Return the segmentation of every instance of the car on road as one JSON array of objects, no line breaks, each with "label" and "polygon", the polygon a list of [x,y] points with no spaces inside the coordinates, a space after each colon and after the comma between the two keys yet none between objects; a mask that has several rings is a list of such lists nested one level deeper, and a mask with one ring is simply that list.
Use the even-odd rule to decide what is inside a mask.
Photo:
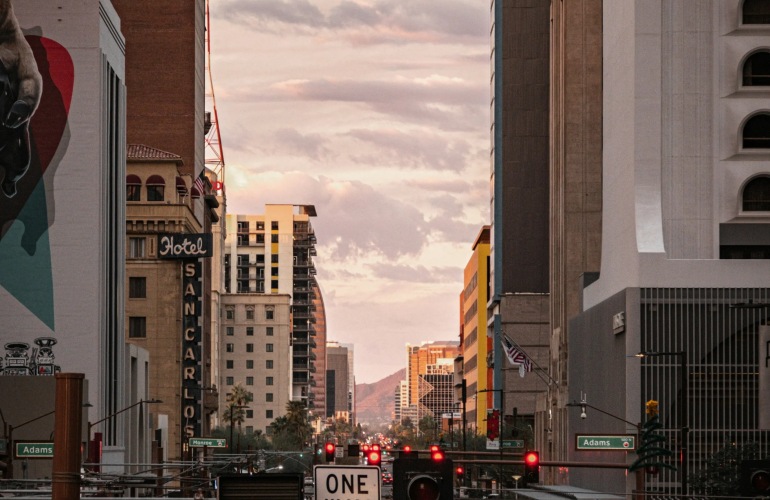
[{"label": "car on road", "polygon": [[393,482],[393,477],[391,473],[389,472],[382,472],[382,483],[383,485],[388,484],[392,484]]}]

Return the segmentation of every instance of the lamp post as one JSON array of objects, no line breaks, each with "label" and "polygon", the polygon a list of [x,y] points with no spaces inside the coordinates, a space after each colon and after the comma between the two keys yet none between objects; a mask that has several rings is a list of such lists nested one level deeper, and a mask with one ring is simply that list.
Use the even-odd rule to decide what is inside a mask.
[{"label": "lamp post", "polygon": [[[504,496],[504,492],[502,483],[503,481],[503,426],[505,412],[504,397],[504,393],[503,389],[484,389],[480,390],[477,390],[476,394],[487,392],[500,392],[500,412],[498,425],[499,441],[500,468],[499,473],[500,481],[498,486],[502,496]],[[478,399],[477,401],[477,412],[478,410]]]},{"label": "lamp post", "polygon": [[640,352],[634,356],[639,358],[663,356],[675,356],[679,357],[681,390],[680,395],[680,447],[681,469],[681,498],[686,500],[688,493],[688,459],[687,452],[689,428],[688,423],[688,382],[687,351],[671,351],[667,352]]},{"label": "lamp post", "polygon": [[[598,412],[634,427],[637,431],[637,441],[641,440],[641,435],[642,423],[634,423],[623,418],[613,414],[587,403],[584,396],[581,396],[582,401],[578,403],[578,402],[567,403],[565,407],[581,407],[581,418],[587,418],[586,408],[590,408]],[[645,496],[642,492],[644,485],[643,472],[641,469],[636,472],[636,482],[637,498],[641,500]]]},{"label": "lamp post", "polygon": [[[92,428],[99,424],[111,419],[137,406],[144,404],[155,404],[162,403],[162,400],[154,399],[147,400],[141,399],[141,400],[130,405],[118,411],[92,423],[89,421],[87,428],[87,437],[90,446],[91,440],[91,432]],[[101,460],[101,452],[98,457],[91,455],[89,445],[89,450],[88,459],[93,462],[96,457],[100,463]]]}]

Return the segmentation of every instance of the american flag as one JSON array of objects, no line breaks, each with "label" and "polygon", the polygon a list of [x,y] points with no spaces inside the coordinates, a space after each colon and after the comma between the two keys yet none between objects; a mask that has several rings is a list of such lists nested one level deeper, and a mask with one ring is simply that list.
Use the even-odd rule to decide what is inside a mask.
[{"label": "american flag", "polygon": [[196,187],[198,191],[202,196],[205,192],[205,168],[196,179],[195,182],[195,187]]},{"label": "american flag", "polygon": [[520,373],[532,371],[532,362],[525,352],[516,345],[506,334],[502,334],[502,341],[505,352],[508,359],[511,364],[518,364],[520,367]]}]

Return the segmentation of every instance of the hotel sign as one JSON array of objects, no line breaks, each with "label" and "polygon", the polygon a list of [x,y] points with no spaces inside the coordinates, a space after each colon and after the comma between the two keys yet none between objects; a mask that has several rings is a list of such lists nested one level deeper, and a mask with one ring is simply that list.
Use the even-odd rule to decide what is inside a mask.
[{"label": "hotel sign", "polygon": [[158,257],[162,259],[185,259],[208,258],[212,256],[213,242],[212,234],[208,233],[202,234],[158,234]]},{"label": "hotel sign", "polygon": [[202,312],[202,264],[200,260],[185,260],[182,266],[183,304],[182,379],[182,388],[183,392],[181,421],[183,425],[183,433],[188,438],[201,435],[202,410],[201,406],[202,368],[202,329],[200,323]]}]

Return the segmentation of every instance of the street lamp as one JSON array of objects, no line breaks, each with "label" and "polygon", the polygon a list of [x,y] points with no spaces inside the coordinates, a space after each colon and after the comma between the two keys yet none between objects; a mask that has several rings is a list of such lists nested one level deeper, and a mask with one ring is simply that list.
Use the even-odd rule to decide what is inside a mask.
[{"label": "street lamp", "polygon": [[679,357],[681,390],[680,395],[680,440],[681,476],[681,497],[686,500],[688,493],[688,477],[687,450],[689,429],[688,422],[688,378],[687,351],[671,351],[667,352],[639,352],[634,356],[640,358],[663,356],[675,356]]},{"label": "street lamp", "polygon": [[[499,475],[500,479],[499,489],[502,495],[504,495],[502,481],[503,483],[503,423],[505,416],[504,394],[503,389],[484,389],[476,391],[476,394],[487,392],[500,392],[500,412],[498,425],[499,441],[500,467]],[[478,398],[477,400],[477,412],[478,410]]]}]

